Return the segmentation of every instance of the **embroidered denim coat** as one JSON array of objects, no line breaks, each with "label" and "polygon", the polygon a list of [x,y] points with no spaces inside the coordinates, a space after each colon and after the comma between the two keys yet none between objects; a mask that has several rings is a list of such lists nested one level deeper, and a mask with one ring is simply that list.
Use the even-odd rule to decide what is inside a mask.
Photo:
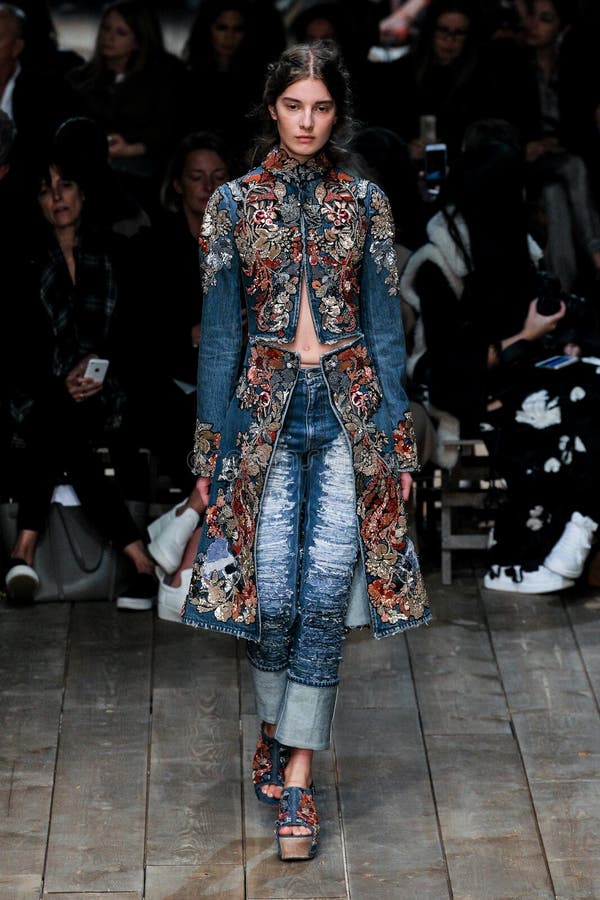
[{"label": "embroidered denim coat", "polygon": [[[200,243],[204,296],[198,376],[198,417],[194,453],[194,472],[214,479],[183,618],[186,623],[260,640],[260,617],[255,574],[255,543],[263,489],[300,366],[300,356],[283,345],[294,340],[299,315],[302,280],[306,283],[315,330],[321,344],[346,344],[327,353],[321,359],[333,409],[345,432],[353,456],[360,550],[347,620],[350,625],[370,623],[377,638],[426,622],[430,616],[415,551],[409,539],[398,474],[416,469],[417,459],[408,401],[403,386],[405,359],[391,214],[388,201],[377,186],[333,167],[323,153],[303,165],[276,148],[261,166],[216,191],[207,206]],[[248,319],[248,341],[242,363],[243,340],[239,292],[244,294]]]}]

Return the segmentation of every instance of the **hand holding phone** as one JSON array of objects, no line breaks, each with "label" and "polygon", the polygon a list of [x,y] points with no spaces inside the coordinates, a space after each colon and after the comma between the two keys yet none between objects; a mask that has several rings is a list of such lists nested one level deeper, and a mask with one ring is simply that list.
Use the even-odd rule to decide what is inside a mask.
[{"label": "hand holding phone", "polygon": [[83,377],[91,380],[97,383],[102,384],[106,376],[110,360],[97,358],[93,358],[88,361],[86,369]]}]

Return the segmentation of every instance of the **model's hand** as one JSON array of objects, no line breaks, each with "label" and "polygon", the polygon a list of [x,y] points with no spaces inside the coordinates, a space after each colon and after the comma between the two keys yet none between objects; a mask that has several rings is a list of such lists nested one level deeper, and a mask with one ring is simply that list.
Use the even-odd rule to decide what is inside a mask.
[{"label": "model's hand", "polygon": [[407,472],[401,472],[400,475],[400,480],[402,497],[405,503],[409,500],[411,492],[413,480],[411,473]]},{"label": "model's hand", "polygon": [[193,348],[198,348],[200,340],[200,322],[192,327],[191,332],[191,342]]},{"label": "model's hand", "polygon": [[198,491],[201,499],[206,508],[209,504],[210,492],[211,489],[212,479],[208,477],[200,477],[197,479],[196,486]]}]

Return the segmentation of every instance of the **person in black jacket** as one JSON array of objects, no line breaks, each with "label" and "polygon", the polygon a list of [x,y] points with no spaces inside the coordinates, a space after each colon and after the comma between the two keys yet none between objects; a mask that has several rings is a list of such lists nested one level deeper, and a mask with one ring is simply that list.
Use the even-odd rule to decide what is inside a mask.
[{"label": "person in black jacket", "polygon": [[[66,472],[91,520],[130,559],[135,578],[117,602],[120,609],[151,609],[157,588],[153,573],[154,565],[113,478],[107,478],[95,448],[120,432],[125,399],[113,362],[112,331],[119,290],[109,236],[95,226],[80,175],[54,153],[41,166],[38,179],[39,228],[32,227],[28,237],[29,262],[22,272],[21,286],[28,327],[25,334],[18,328],[11,336],[22,364],[9,399],[11,416],[23,446],[19,500],[18,533],[5,576],[6,592],[15,600],[31,599],[40,581],[34,567],[35,551],[56,483]],[[101,383],[86,374],[88,363],[95,358],[109,359],[109,376]]]}]

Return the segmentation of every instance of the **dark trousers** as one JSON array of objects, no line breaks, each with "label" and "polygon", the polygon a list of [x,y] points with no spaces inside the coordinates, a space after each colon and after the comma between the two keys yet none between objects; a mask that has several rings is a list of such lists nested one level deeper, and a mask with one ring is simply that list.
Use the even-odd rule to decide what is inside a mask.
[{"label": "dark trousers", "polygon": [[65,481],[72,484],[89,519],[102,534],[113,541],[119,550],[139,539],[141,535],[130,514],[116,478],[105,475],[103,462],[94,448],[100,437],[101,408],[99,398],[93,398],[78,404],[60,387],[35,405],[25,424],[23,431],[26,447],[18,452],[21,460],[17,491],[19,503],[18,530],[43,531],[55,484]]}]

